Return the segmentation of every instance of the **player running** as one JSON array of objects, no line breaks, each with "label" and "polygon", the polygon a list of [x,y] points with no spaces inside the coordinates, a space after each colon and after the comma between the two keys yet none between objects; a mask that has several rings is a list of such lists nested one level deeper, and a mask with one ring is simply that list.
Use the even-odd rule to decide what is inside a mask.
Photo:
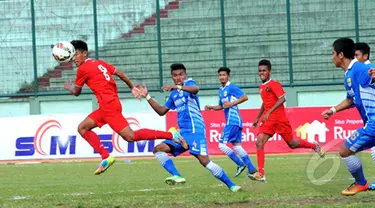
[{"label": "player running", "polygon": [[261,97],[263,102],[259,112],[252,126],[256,128],[262,115],[261,123],[259,124],[257,141],[256,142],[257,152],[258,172],[252,174],[248,174],[248,177],[253,180],[264,181],[266,180],[264,173],[264,163],[265,159],[264,146],[267,141],[276,133],[281,136],[291,149],[300,148],[309,148],[314,150],[320,157],[324,158],[325,153],[317,142],[310,143],[303,140],[297,140],[293,138],[293,132],[289,121],[285,114],[284,103],[286,100],[284,91],[281,84],[270,77],[272,70],[271,62],[268,60],[261,60],[258,65],[258,74],[262,82],[262,83],[259,87]]},{"label": "player running", "polygon": [[[219,88],[219,101],[218,105],[214,106],[206,105],[205,110],[224,110],[226,121],[226,125],[223,130],[221,137],[219,141],[219,149],[229,157],[233,162],[237,164],[237,169],[235,177],[238,177],[248,166],[248,173],[252,174],[258,171],[256,169],[253,165],[247,153],[243,148],[241,144],[242,140],[242,119],[237,105],[242,103],[248,100],[247,96],[239,87],[235,85],[230,82],[230,69],[226,67],[222,67],[218,69],[218,77],[222,87]],[[232,143],[234,150],[240,155],[241,159],[237,156],[235,152],[229,147],[227,145],[228,142]]]},{"label": "player running", "polygon": [[355,106],[363,119],[364,127],[358,129],[348,138],[346,140],[340,149],[340,155],[349,171],[355,180],[350,186],[341,192],[342,195],[347,196],[351,196],[368,189],[369,185],[364,175],[361,162],[356,153],[370,148],[375,146],[375,90],[373,85],[375,80],[375,74],[373,69],[375,65],[361,63],[354,59],[355,51],[355,45],[352,39],[348,38],[339,38],[333,44],[333,53],[332,58],[335,66],[343,69],[345,73],[344,79],[344,83],[347,94],[345,99],[339,104],[329,109],[322,112],[323,118],[328,119],[334,114],[336,113]]},{"label": "player running", "polygon": [[[164,106],[159,105],[148,93],[147,87],[145,85],[141,90],[142,96],[146,98],[151,107],[161,116],[165,115],[170,110],[177,110],[178,116],[178,123],[181,134],[188,144],[190,154],[197,158],[199,162],[213,174],[217,178],[226,184],[230,191],[235,192],[239,191],[241,187],[234,184],[229,178],[220,166],[211,161],[208,155],[205,132],[205,127],[202,115],[200,109],[198,94],[199,89],[196,83],[191,79],[187,79],[186,69],[183,64],[171,64],[171,75],[175,85],[164,85],[163,87],[164,91],[171,91],[170,95]],[[170,185],[185,183],[186,181],[177,170],[167,153],[169,153],[175,157],[187,151],[182,145],[167,140],[156,146],[153,151],[158,162],[173,176],[166,178],[165,182]]]},{"label": "player running", "polygon": [[79,124],[78,129],[79,134],[101,155],[102,160],[95,174],[100,174],[104,172],[115,162],[115,158],[110,155],[101,142],[98,136],[92,129],[107,124],[127,142],[131,142],[143,140],[168,139],[182,144],[179,145],[187,147],[186,143],[175,128],[171,128],[169,132],[146,129],[141,129],[133,132],[127,121],[122,114],[122,106],[117,93],[118,92],[116,83],[111,75],[116,75],[128,85],[135,97],[140,98],[140,90],[134,87],[132,83],[126,75],[111,65],[101,60],[97,60],[88,58],[88,48],[86,42],[79,40],[74,40],[70,43],[76,48],[76,53],[73,60],[78,68],[74,86],[70,80],[64,84],[64,88],[76,96],[80,96],[83,85],[86,84],[94,92],[99,104],[99,108],[90,114]]},{"label": "player running", "polygon": [[[368,44],[363,42],[358,42],[360,43],[355,43],[355,57],[358,61],[363,63],[365,64],[369,64],[371,63],[369,59],[370,55],[370,48]],[[375,162],[375,147],[372,147],[371,150],[371,154],[374,164]],[[369,189],[371,190],[375,190],[375,182],[373,182],[369,185]]]}]

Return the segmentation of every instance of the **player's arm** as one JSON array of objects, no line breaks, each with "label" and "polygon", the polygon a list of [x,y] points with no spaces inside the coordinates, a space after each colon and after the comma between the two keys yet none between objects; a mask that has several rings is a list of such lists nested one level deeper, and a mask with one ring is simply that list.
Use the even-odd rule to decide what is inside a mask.
[{"label": "player's arm", "polygon": [[70,80],[68,81],[64,84],[64,89],[68,90],[70,93],[76,96],[79,96],[81,94],[82,88],[83,87],[74,86]]},{"label": "player's arm", "polygon": [[259,111],[255,120],[253,123],[253,127],[256,127],[262,114],[263,114],[265,109],[264,110],[264,105],[263,102],[260,108],[260,111]]},{"label": "player's arm", "polygon": [[285,98],[285,92],[282,87],[282,85],[278,82],[273,82],[271,83],[270,84],[270,88],[272,92],[278,99],[274,105],[265,113],[262,119],[263,122],[265,122],[273,111],[275,110],[285,103],[286,99]]},{"label": "player's arm", "polygon": [[285,100],[285,95],[282,95],[284,96],[278,98],[278,99],[272,108],[268,111],[267,110],[267,114],[270,114],[275,110],[285,103],[286,99]]},{"label": "player's arm", "polygon": [[113,74],[120,78],[123,82],[125,82],[130,89],[133,89],[134,87],[134,86],[131,81],[126,74],[118,70],[115,70]]},{"label": "player's arm", "polygon": [[265,108],[264,110],[264,105],[263,102],[260,108],[260,110],[257,115],[256,120],[260,120],[259,119],[264,112]]},{"label": "player's arm", "polygon": [[245,94],[238,99],[232,102],[225,102],[224,104],[224,108],[228,108],[242,103],[248,100],[248,96]]},{"label": "player's arm", "polygon": [[347,98],[344,100],[339,104],[335,106],[330,108],[330,109],[323,111],[321,115],[325,119],[331,118],[330,117],[337,112],[343,111],[343,110],[351,108],[354,104],[353,100],[351,98]]},{"label": "player's arm", "polygon": [[221,110],[224,108],[220,105],[213,106],[209,105],[206,105],[205,108],[205,110],[215,110],[216,111]]},{"label": "player's arm", "polygon": [[213,106],[211,105],[207,105],[205,106],[205,110],[213,110],[218,111],[223,109],[223,105],[220,95],[220,90],[219,92],[219,98],[218,105]]},{"label": "player's arm", "polygon": [[86,72],[86,68],[79,67],[77,71],[75,82],[75,84],[73,84],[70,80],[64,83],[64,89],[68,90],[70,93],[76,96],[78,96],[81,94],[82,88],[84,85],[88,76],[88,73]]},{"label": "player's arm", "polygon": [[114,73],[113,74],[120,78],[122,81],[126,83],[129,88],[130,88],[133,95],[140,100],[141,99],[140,90],[138,88],[134,87],[133,83],[131,81],[126,74],[120,71],[115,69]]},{"label": "player's arm", "polygon": [[146,98],[146,99],[149,104],[158,115],[163,116],[169,111],[169,108],[165,107],[167,106],[162,106],[155,100],[149,95],[147,87],[144,85],[140,90],[141,95]]},{"label": "player's arm", "polygon": [[170,110],[165,106],[162,106],[156,102],[153,98],[149,97],[147,97],[151,95],[148,94],[148,96],[146,96],[146,98],[149,104],[154,110],[158,115],[163,116]]},{"label": "player's arm", "polygon": [[181,90],[194,94],[196,94],[200,91],[199,90],[198,86],[189,86],[173,85],[164,85],[163,88],[164,91]]}]

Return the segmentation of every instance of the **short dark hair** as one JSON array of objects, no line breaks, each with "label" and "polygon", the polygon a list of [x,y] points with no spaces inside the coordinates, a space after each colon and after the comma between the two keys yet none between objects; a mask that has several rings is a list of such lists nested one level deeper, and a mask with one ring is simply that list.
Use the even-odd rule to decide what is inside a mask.
[{"label": "short dark hair", "polygon": [[359,43],[355,43],[355,50],[358,50],[362,52],[362,54],[368,54],[368,60],[370,56],[370,48],[368,44],[363,42],[357,42]]},{"label": "short dark hair", "polygon": [[270,61],[266,59],[263,59],[259,61],[258,66],[263,66],[261,65],[267,66],[267,67],[270,71],[272,68],[271,62]]},{"label": "short dark hair", "polygon": [[82,52],[84,51],[88,51],[88,47],[86,43],[87,42],[85,42],[81,40],[72,40],[71,43],[74,46],[75,50],[78,50]]},{"label": "short dark hair", "polygon": [[178,70],[183,69],[186,73],[186,69],[184,65],[180,63],[176,63],[174,64],[173,64],[170,66],[171,70],[171,74],[174,70]]},{"label": "short dark hair", "polygon": [[220,67],[217,72],[219,73],[222,72],[226,72],[229,76],[230,74],[230,70],[231,72],[230,68],[226,67]]},{"label": "short dark hair", "polygon": [[333,48],[334,50],[337,54],[342,53],[343,53],[344,57],[348,58],[349,59],[354,59],[355,53],[355,45],[353,40],[349,38],[340,38],[336,40],[335,40],[333,44]]}]

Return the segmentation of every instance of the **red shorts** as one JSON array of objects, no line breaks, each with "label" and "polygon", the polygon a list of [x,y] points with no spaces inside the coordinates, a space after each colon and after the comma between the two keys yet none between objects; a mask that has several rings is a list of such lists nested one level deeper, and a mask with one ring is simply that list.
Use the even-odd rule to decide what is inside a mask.
[{"label": "red shorts", "polygon": [[267,120],[265,123],[261,123],[258,132],[258,134],[263,133],[271,135],[273,135],[276,133],[280,135],[284,140],[284,141],[288,142],[292,140],[293,138],[293,132],[289,121],[287,120],[282,120],[278,121],[274,120],[274,121]]},{"label": "red shorts", "polygon": [[114,131],[118,133],[119,132],[129,125],[127,121],[123,115],[122,114],[122,106],[119,100],[117,99],[116,99],[104,105],[100,106],[100,108],[92,112],[88,117],[94,120],[98,126],[98,127],[102,127],[103,125],[108,124]]}]

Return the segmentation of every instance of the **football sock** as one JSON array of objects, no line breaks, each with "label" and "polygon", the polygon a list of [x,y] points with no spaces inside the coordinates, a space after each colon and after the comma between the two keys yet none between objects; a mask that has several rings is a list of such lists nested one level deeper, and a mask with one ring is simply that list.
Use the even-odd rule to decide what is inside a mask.
[{"label": "football sock", "polygon": [[235,185],[229,178],[226,174],[221,167],[214,163],[215,162],[210,161],[206,166],[206,167],[212,174],[213,175],[218,179],[227,185],[228,188],[230,188]]},{"label": "football sock", "polygon": [[181,176],[174,165],[173,161],[171,160],[167,154],[168,153],[162,152],[157,152],[156,151],[155,156],[160,164],[162,165],[164,169],[168,171],[170,174],[174,176],[174,175]]},{"label": "football sock", "polygon": [[94,132],[90,130],[83,134],[82,136],[94,149],[97,152],[101,155],[102,159],[105,159],[109,157],[109,153],[108,152],[103,145],[100,140],[97,134]]},{"label": "football sock", "polygon": [[344,161],[347,168],[354,178],[356,183],[363,186],[364,185],[367,183],[366,179],[365,179],[363,171],[361,162],[359,158],[355,155],[351,155],[351,156],[343,158]]},{"label": "football sock", "polygon": [[299,148],[309,148],[315,150],[316,148],[316,144],[311,143],[304,140],[298,140],[299,144],[300,144]]},{"label": "football sock", "polygon": [[165,139],[171,140],[173,137],[172,133],[163,131],[148,129],[139,129],[141,130],[134,131],[134,141],[147,140]]},{"label": "football sock", "polygon": [[371,150],[371,153],[374,164],[375,162],[375,148],[374,146]]},{"label": "football sock", "polygon": [[257,158],[258,168],[259,174],[260,172],[263,176],[265,172],[264,169],[265,156],[264,149],[257,149]]},{"label": "football sock", "polygon": [[235,146],[234,147],[234,148],[236,151],[240,156],[245,164],[247,165],[249,173],[253,173],[257,171],[255,167],[253,165],[250,159],[250,158],[247,153],[243,148],[241,145],[237,145]]},{"label": "football sock", "polygon": [[234,151],[225,144],[221,143],[219,143],[219,149],[224,153],[233,161],[238,165],[236,166],[244,166],[244,162],[236,155]]}]

